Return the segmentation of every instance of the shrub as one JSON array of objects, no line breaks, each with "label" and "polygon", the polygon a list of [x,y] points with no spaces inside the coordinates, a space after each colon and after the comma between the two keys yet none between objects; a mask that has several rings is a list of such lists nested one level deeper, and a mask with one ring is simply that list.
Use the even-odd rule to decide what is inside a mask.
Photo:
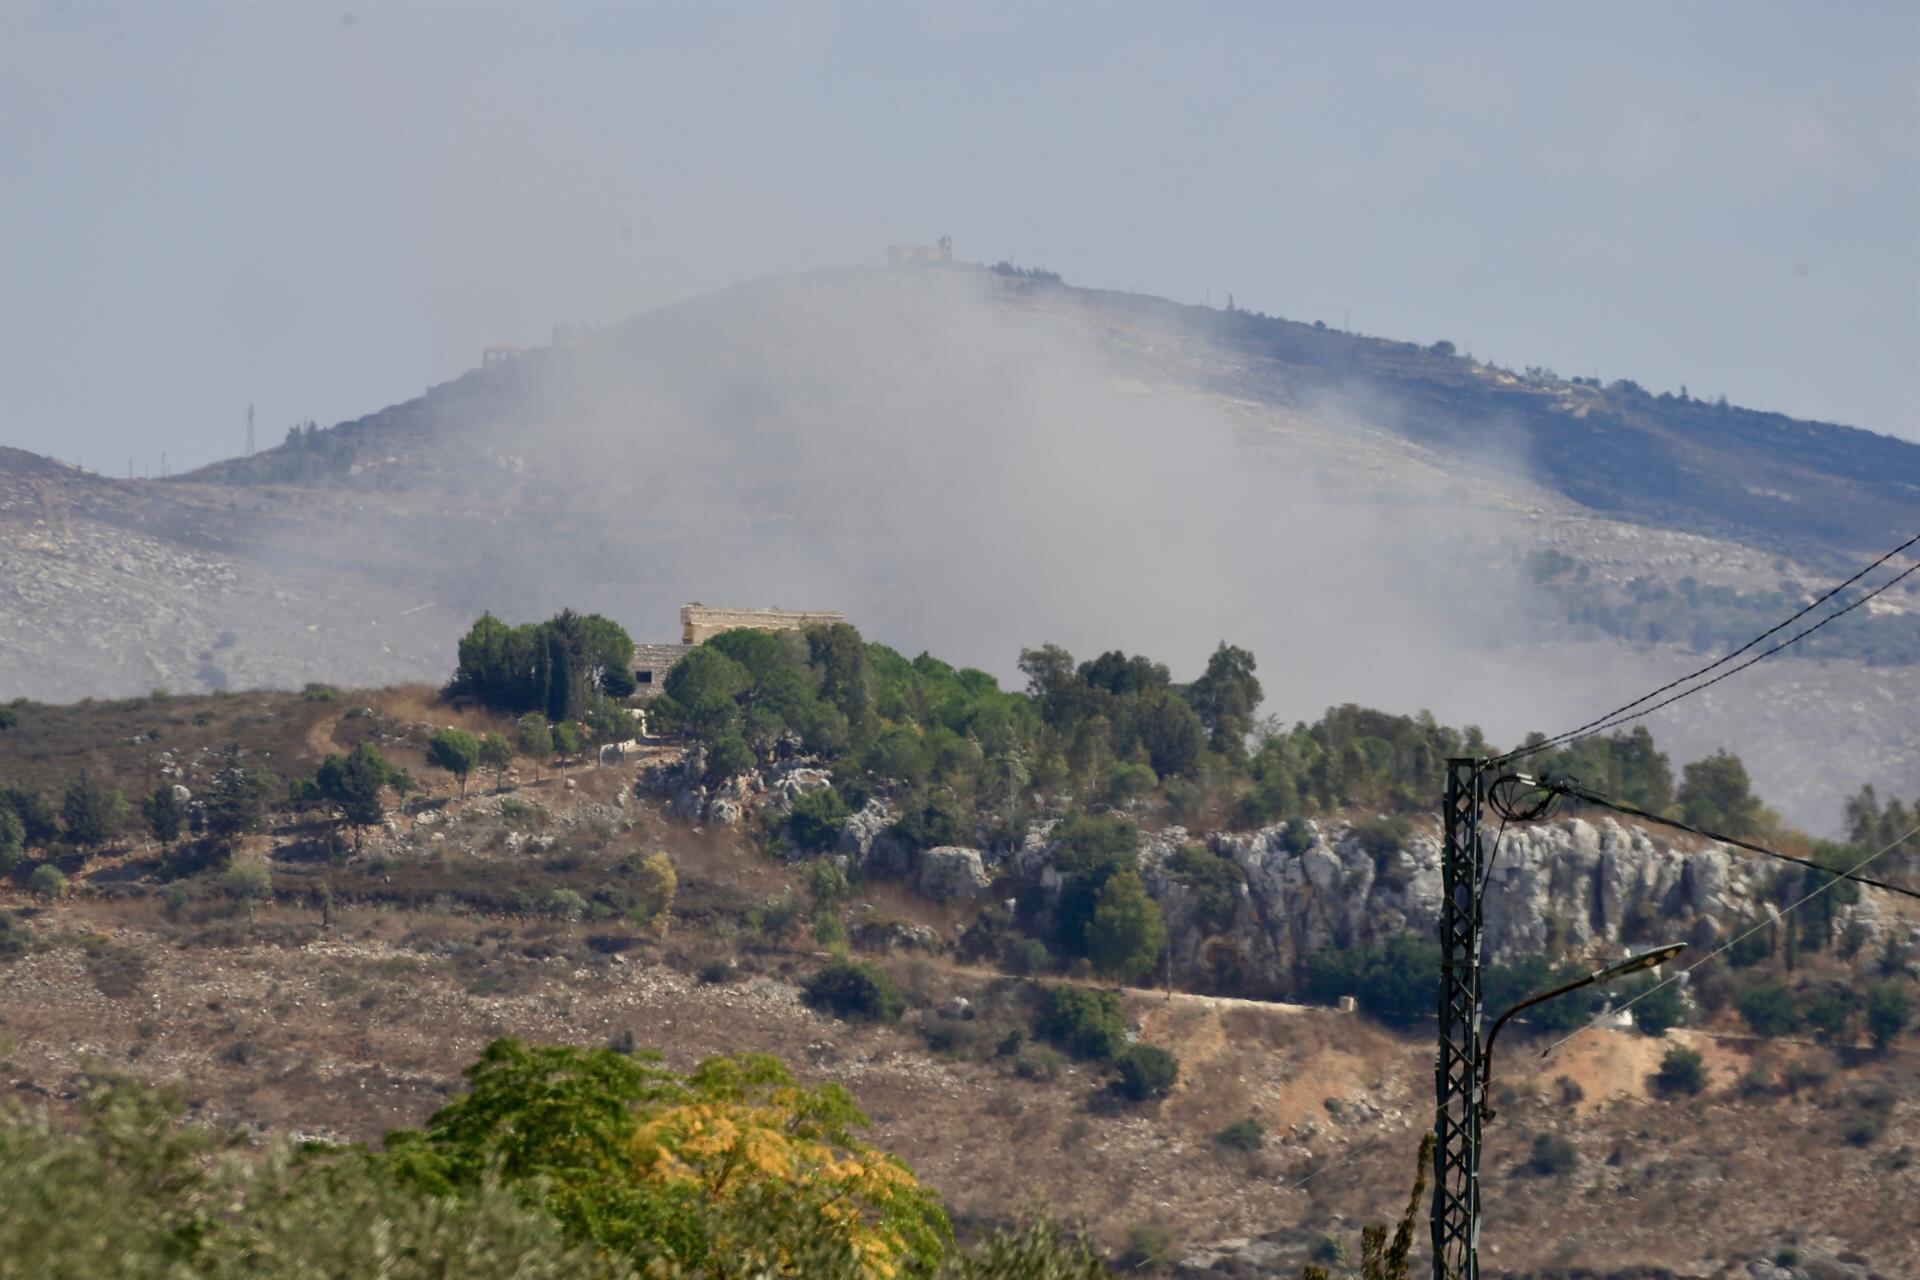
[{"label": "shrub", "polygon": [[1113,1059],[1126,1044],[1127,1028],[1117,993],[1062,983],[1047,990],[1037,1031],[1076,1057],[1101,1061]]},{"label": "shrub", "polygon": [[1630,1011],[1636,1030],[1649,1037],[1658,1038],[1683,1021],[1685,1006],[1678,985],[1670,982],[1661,985],[1659,979],[1649,978],[1622,993],[1622,1003],[1634,1001]]},{"label": "shrub", "polygon": [[1179,1066],[1177,1057],[1165,1048],[1137,1042],[1121,1050],[1115,1060],[1119,1070],[1118,1088],[1124,1096],[1137,1102],[1166,1096],[1178,1079]]},{"label": "shrub", "polygon": [[1313,998],[1329,1004],[1344,995],[1353,995],[1369,1015],[1394,1025],[1409,1025],[1433,1014],[1440,967],[1439,947],[1408,933],[1397,933],[1375,947],[1337,949],[1329,947],[1315,953],[1308,964],[1308,992]]},{"label": "shrub", "polygon": [[558,887],[551,890],[541,902],[541,912],[547,916],[564,921],[578,921],[585,913],[587,904],[579,893],[569,888]]},{"label": "shrub", "polygon": [[905,999],[887,975],[872,964],[850,960],[836,960],[820,968],[803,983],[803,992],[809,1005],[843,1018],[886,1021],[897,1020],[905,1010]]},{"label": "shrub", "polygon": [[1529,1172],[1542,1177],[1555,1176],[1572,1171],[1578,1164],[1577,1153],[1568,1139],[1558,1134],[1541,1133],[1535,1136],[1530,1154],[1525,1166]]},{"label": "shrub", "polygon": [[1855,999],[1849,990],[1828,990],[1809,1002],[1803,1016],[1819,1041],[1826,1044],[1835,1044],[1851,1039],[1854,1018],[1857,1010]]},{"label": "shrub", "polygon": [[1676,1044],[1666,1051],[1654,1079],[1656,1086],[1664,1092],[1697,1096],[1707,1086],[1707,1074],[1702,1056],[1698,1052]]},{"label": "shrub", "polygon": [[1001,966],[1006,972],[1018,976],[1025,976],[1049,971],[1053,966],[1053,957],[1041,940],[1029,937],[1020,937],[1010,944],[1002,958]]},{"label": "shrub", "polygon": [[250,908],[272,895],[272,878],[270,868],[263,862],[251,859],[233,861],[221,875],[221,888],[224,893]]},{"label": "shrub", "polygon": [[1239,865],[1200,846],[1188,844],[1180,847],[1169,861],[1168,868],[1190,892],[1196,922],[1207,932],[1221,932],[1231,923],[1241,886],[1245,884],[1245,874]]},{"label": "shrub", "polygon": [[11,913],[0,911],[0,962],[11,961],[26,953],[32,941],[32,935],[27,925]]},{"label": "shrub", "polygon": [[797,845],[805,852],[823,852],[833,847],[849,814],[848,808],[840,796],[830,788],[800,795],[795,801],[788,822],[789,831]]},{"label": "shrub", "polygon": [[804,914],[803,904],[790,889],[766,899],[763,903],[749,911],[747,921],[749,928],[770,940],[778,940],[797,924]]},{"label": "shrub", "polygon": [[1100,973],[1116,980],[1133,979],[1152,968],[1166,939],[1156,903],[1147,894],[1140,876],[1134,871],[1121,871],[1111,876],[1096,894],[1093,916],[1084,930],[1085,953]]},{"label": "shrub", "polygon": [[1016,1076],[1027,1080],[1051,1082],[1057,1079],[1064,1069],[1064,1059],[1058,1052],[1045,1046],[1036,1046],[1016,1052],[1013,1065]]},{"label": "shrub", "polygon": [[1232,1150],[1249,1153],[1259,1150],[1264,1144],[1264,1129],[1256,1118],[1251,1116],[1231,1123],[1214,1135],[1214,1140],[1218,1145]]},{"label": "shrub", "polygon": [[1891,984],[1883,984],[1869,988],[1866,1011],[1867,1026],[1875,1048],[1885,1050],[1904,1030],[1911,1019],[1911,1000],[1906,991]]},{"label": "shrub", "polygon": [[1801,1016],[1795,1005],[1792,991],[1782,983],[1766,983],[1749,988],[1738,997],[1736,1003],[1739,1012],[1756,1034],[1771,1038],[1790,1034],[1801,1026]]},{"label": "shrub", "polygon": [[1118,1261],[1122,1270],[1153,1271],[1170,1267],[1174,1261],[1175,1245],[1169,1230],[1157,1225],[1143,1224],[1128,1228],[1127,1244]]},{"label": "shrub", "polygon": [[67,877],[56,867],[51,864],[43,863],[35,868],[28,881],[28,888],[38,896],[50,899],[58,899],[66,894],[68,886]]}]

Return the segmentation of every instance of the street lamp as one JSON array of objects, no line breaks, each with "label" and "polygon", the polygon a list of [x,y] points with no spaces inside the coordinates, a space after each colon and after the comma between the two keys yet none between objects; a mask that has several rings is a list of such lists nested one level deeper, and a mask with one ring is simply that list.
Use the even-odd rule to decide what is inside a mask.
[{"label": "street lamp", "polygon": [[1499,1032],[1509,1019],[1526,1009],[1590,985],[1607,983],[1627,975],[1658,967],[1673,959],[1686,949],[1686,943],[1673,943],[1661,946],[1603,967],[1560,986],[1527,998],[1506,1011],[1495,1022],[1487,1038],[1481,1061],[1480,1117],[1483,1121],[1491,1120],[1494,1114],[1487,1102],[1490,1092],[1492,1049]]}]

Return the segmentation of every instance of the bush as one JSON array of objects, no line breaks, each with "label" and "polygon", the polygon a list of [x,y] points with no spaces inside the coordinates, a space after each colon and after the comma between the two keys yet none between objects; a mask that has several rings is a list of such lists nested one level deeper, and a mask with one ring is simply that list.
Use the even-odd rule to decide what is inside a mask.
[{"label": "bush", "polygon": [[1737,1009],[1756,1034],[1770,1038],[1787,1035],[1801,1027],[1801,1016],[1795,1005],[1792,991],[1782,983],[1768,983],[1752,987],[1740,994],[1736,1002]]},{"label": "bush", "polygon": [[1578,1155],[1569,1139],[1557,1134],[1541,1133],[1536,1135],[1525,1168],[1536,1176],[1549,1177],[1571,1172],[1578,1164]]},{"label": "bush", "polygon": [[1121,1050],[1115,1060],[1119,1070],[1118,1087],[1123,1096],[1136,1101],[1165,1097],[1178,1079],[1179,1066],[1177,1057],[1171,1052],[1158,1046],[1136,1043]]},{"label": "bush", "polygon": [[1852,992],[1845,990],[1831,990],[1823,993],[1808,1003],[1804,1013],[1805,1020],[1821,1043],[1835,1044],[1851,1040],[1857,1005]]},{"label": "bush", "polygon": [[1020,937],[1010,944],[1002,958],[1001,967],[1008,973],[1018,976],[1026,976],[1046,972],[1053,968],[1053,957],[1042,941],[1029,937]]},{"label": "bush", "polygon": [[263,861],[248,859],[232,861],[221,876],[221,888],[224,893],[249,907],[269,898],[272,893],[272,878],[270,869]]},{"label": "bush", "polygon": [[1622,1003],[1634,1001],[1630,1011],[1636,1030],[1649,1037],[1659,1038],[1684,1020],[1685,1006],[1678,985],[1670,982],[1662,986],[1659,979],[1650,978],[1635,987],[1622,992]]},{"label": "bush", "polygon": [[1165,1228],[1155,1225],[1136,1225],[1128,1230],[1126,1247],[1118,1260],[1122,1269],[1136,1271],[1153,1271],[1170,1267],[1174,1261],[1175,1245],[1172,1236]]},{"label": "bush", "polygon": [[800,795],[794,802],[788,821],[789,831],[796,844],[805,852],[823,852],[833,847],[849,814],[847,806],[838,794],[829,788]]},{"label": "bush", "polygon": [[842,1018],[887,1021],[897,1020],[905,1010],[905,999],[886,974],[871,964],[850,960],[836,960],[819,969],[803,983],[803,994],[811,1006]]},{"label": "bush", "polygon": [[1330,1004],[1342,995],[1353,995],[1369,1015],[1394,1025],[1409,1025],[1434,1014],[1440,967],[1439,945],[1427,942],[1408,932],[1391,935],[1379,946],[1346,949],[1324,948],[1309,960],[1307,990],[1312,998]]},{"label": "bush", "polygon": [[1698,1052],[1676,1044],[1666,1051],[1654,1079],[1657,1088],[1667,1093],[1697,1095],[1705,1089],[1708,1079],[1702,1056]]},{"label": "bush", "polygon": [[550,917],[565,921],[578,921],[586,912],[586,902],[577,891],[559,886],[550,891],[541,903],[541,912]]},{"label": "bush", "polygon": [[1051,1082],[1057,1079],[1064,1069],[1064,1059],[1058,1052],[1044,1046],[1037,1046],[1015,1053],[1013,1067],[1016,1075],[1027,1080]]},{"label": "bush", "polygon": [[27,925],[11,913],[0,911],[0,962],[11,961],[26,953],[32,942],[32,935]]},{"label": "bush", "polygon": [[56,867],[51,864],[43,863],[35,868],[28,881],[28,888],[38,896],[50,899],[58,899],[66,894],[68,887],[67,877]]},{"label": "bush", "polygon": [[1232,1150],[1251,1153],[1258,1150],[1264,1145],[1264,1130],[1256,1117],[1246,1117],[1227,1126],[1214,1135],[1214,1141],[1221,1146]]},{"label": "bush", "polygon": [[1885,1050],[1904,1030],[1911,1019],[1911,1001],[1906,990],[1889,984],[1871,987],[1868,993],[1866,1015],[1869,1033],[1875,1048]]},{"label": "bush", "polygon": [[1103,1061],[1115,1058],[1125,1045],[1127,1028],[1119,997],[1116,993],[1062,983],[1048,989],[1037,1028],[1038,1032],[1075,1056],[1085,1059]]}]

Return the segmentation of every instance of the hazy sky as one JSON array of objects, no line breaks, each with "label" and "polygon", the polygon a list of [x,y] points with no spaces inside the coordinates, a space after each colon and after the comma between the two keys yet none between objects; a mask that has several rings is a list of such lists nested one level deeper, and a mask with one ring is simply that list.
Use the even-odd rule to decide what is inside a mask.
[{"label": "hazy sky", "polygon": [[0,7],[0,441],[122,473],[169,458],[176,469],[239,451],[249,401],[265,447],[297,420],[355,418],[458,374],[492,341],[545,342],[555,321],[601,322],[767,271],[882,261],[886,243],[953,234],[960,257],[1048,265],[1074,282],[1224,303],[1426,342],[1445,336],[1487,360],[1619,378],[1920,437],[1920,5],[1201,6],[963,5],[600,6],[22,3]]}]

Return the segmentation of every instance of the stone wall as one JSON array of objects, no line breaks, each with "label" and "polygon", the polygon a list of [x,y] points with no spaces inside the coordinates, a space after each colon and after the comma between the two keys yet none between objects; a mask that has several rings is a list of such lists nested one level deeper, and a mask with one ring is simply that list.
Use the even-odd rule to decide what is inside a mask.
[{"label": "stone wall", "polygon": [[845,614],[835,611],[804,611],[773,609],[735,609],[711,607],[696,603],[681,608],[682,644],[697,645],[716,635],[729,630],[747,628],[772,631],[804,629],[808,626],[838,624],[846,622]]}]

